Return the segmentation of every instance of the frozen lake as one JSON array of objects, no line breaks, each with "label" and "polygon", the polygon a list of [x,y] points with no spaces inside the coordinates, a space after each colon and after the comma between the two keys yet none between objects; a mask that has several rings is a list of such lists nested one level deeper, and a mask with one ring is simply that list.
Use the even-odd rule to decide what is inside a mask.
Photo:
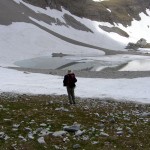
[{"label": "frozen lake", "polygon": [[[15,65],[23,68],[40,69],[52,69],[69,70],[67,69],[76,70],[80,70],[95,71],[99,71],[105,68],[111,67],[110,68],[114,67],[118,67],[118,69],[123,69],[120,67],[124,67],[124,65],[128,63],[129,65],[131,64],[135,64],[136,61],[136,66],[142,65],[143,68],[143,63],[146,67],[149,63],[149,56],[131,55],[126,54],[110,55],[103,55],[99,56],[95,55],[91,56],[87,56],[86,54],[81,56],[82,55],[71,55],[61,54],[60,57],[57,53],[55,57],[49,56],[36,57],[36,58],[21,60],[22,61],[17,61],[14,63]],[[149,68],[148,70],[144,68],[142,71],[149,71]],[[129,70],[127,69],[126,69],[127,71]]]},{"label": "frozen lake", "polygon": [[90,57],[70,56],[60,57],[42,56],[44,57],[40,57],[29,59],[24,60],[15,62],[15,66],[16,65],[20,67],[26,68],[39,69],[54,69],[69,70],[67,69],[76,70],[84,70],[95,71],[99,71],[104,68],[109,67],[114,67],[120,65],[120,63],[124,63],[125,62],[120,62],[120,60],[116,61],[111,61],[106,59],[102,59],[103,57],[102,58],[95,56]]}]

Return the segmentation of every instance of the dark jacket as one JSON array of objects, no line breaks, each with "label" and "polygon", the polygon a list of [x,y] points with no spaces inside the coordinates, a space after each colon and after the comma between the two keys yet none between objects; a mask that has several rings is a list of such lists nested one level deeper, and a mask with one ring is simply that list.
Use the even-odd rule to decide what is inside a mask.
[{"label": "dark jacket", "polygon": [[69,73],[71,74],[68,74],[64,76],[63,85],[66,86],[71,87],[69,88],[73,88],[77,85],[74,84],[78,81],[77,80],[74,73]]}]

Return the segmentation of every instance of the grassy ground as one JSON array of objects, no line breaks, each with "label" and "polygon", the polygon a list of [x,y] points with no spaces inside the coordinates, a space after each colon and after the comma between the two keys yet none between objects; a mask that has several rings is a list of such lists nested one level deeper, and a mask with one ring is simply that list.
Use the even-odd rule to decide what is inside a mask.
[{"label": "grassy ground", "polygon": [[[9,95],[5,94],[0,96],[0,149],[3,150],[7,149],[14,150],[12,149],[22,150],[20,149],[29,150],[39,150],[48,149],[53,150],[57,149],[70,150],[74,149],[95,150],[146,150],[150,149],[150,113],[150,105],[138,104],[126,102],[118,102],[111,100],[100,101],[93,99],[77,99],[77,105],[68,105],[66,96],[43,96],[15,95]],[[64,136],[54,137],[53,134],[54,132],[59,131],[63,131],[63,127],[66,125],[70,126],[76,123],[80,124],[80,128],[82,135],[76,136],[74,132],[67,132]],[[42,136],[45,142],[44,144],[39,143],[38,140]],[[41,135],[45,130],[47,134]]]}]

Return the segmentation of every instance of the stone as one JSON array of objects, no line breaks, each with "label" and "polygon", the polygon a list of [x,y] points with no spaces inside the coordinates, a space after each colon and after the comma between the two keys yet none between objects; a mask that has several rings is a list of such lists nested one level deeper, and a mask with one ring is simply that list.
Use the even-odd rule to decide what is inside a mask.
[{"label": "stone", "polygon": [[0,139],[4,139],[5,135],[5,133],[4,132],[0,132]]},{"label": "stone", "polygon": [[99,141],[93,141],[92,144],[95,145],[99,143]]},{"label": "stone", "polygon": [[21,135],[19,135],[18,138],[25,142],[28,140],[26,139]]},{"label": "stone", "polygon": [[60,111],[69,112],[69,110],[64,108],[65,107],[62,107],[54,109],[57,111]]},{"label": "stone", "polygon": [[42,129],[38,135],[41,136],[46,136],[50,134],[52,132],[50,132],[46,129]]},{"label": "stone", "polygon": [[40,137],[39,136],[38,141],[40,144],[45,144],[46,142],[45,143],[44,137]]},{"label": "stone", "polygon": [[93,113],[95,114],[95,116],[99,117],[101,116],[97,113]]},{"label": "stone", "polygon": [[81,131],[82,130],[78,130],[77,132],[76,130],[75,136],[80,136],[84,134],[85,132],[85,130]]},{"label": "stone", "polygon": [[141,117],[149,117],[150,116],[150,112],[143,112],[145,113],[141,114]]},{"label": "stone", "polygon": [[34,137],[32,133],[29,133],[28,136],[29,139],[34,139]]},{"label": "stone", "polygon": [[66,131],[57,131],[52,134],[54,137],[58,137],[65,136],[66,135]]},{"label": "stone", "polygon": [[25,131],[32,131],[32,129],[28,127],[25,127]]},{"label": "stone", "polygon": [[123,131],[119,131],[115,133],[117,133],[117,135],[123,135]]},{"label": "stone", "polygon": [[65,130],[63,131],[72,132],[78,132],[76,131],[80,130],[80,125],[76,124],[78,125],[66,126],[65,125],[63,129]]},{"label": "stone", "polygon": [[18,128],[20,125],[21,124],[13,124],[13,128]]},{"label": "stone", "polygon": [[46,127],[48,125],[44,123],[41,123],[40,126],[42,127]]},{"label": "stone", "polygon": [[104,137],[109,137],[109,134],[105,133],[106,132],[101,132],[100,135]]},{"label": "stone", "polygon": [[74,146],[73,144],[73,149],[79,149],[81,146],[79,144],[75,144]]},{"label": "stone", "polygon": [[114,118],[110,118],[109,121],[111,123],[115,123],[115,119]]},{"label": "stone", "polygon": [[82,140],[85,141],[89,140],[89,136],[87,135],[85,136],[84,137],[83,135]]},{"label": "stone", "polygon": [[145,47],[143,46],[147,45],[147,43],[145,39],[144,38],[140,38],[142,39],[138,40],[136,44],[140,47]]}]

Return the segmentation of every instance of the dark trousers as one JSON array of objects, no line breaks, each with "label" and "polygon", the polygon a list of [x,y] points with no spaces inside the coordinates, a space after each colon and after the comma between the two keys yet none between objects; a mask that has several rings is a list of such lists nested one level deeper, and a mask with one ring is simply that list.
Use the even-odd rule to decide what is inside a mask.
[{"label": "dark trousers", "polygon": [[69,102],[71,104],[75,104],[75,98],[74,89],[76,88],[72,87],[74,88],[71,88],[67,86],[67,90]]}]

